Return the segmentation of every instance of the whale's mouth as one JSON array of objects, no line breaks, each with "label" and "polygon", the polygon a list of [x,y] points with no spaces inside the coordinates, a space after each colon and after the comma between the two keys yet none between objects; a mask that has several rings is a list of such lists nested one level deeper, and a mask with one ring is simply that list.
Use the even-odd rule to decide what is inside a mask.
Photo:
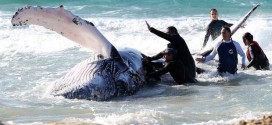
[{"label": "whale's mouth", "polygon": [[116,63],[114,59],[98,60],[94,61],[90,58],[78,64],[72,69],[64,76],[58,80],[51,86],[49,94],[51,94],[55,96],[63,96],[67,98],[74,99],[100,100],[106,100],[116,95],[116,85],[115,76],[117,73],[114,71],[117,70],[114,64]]},{"label": "whale's mouth", "polygon": [[66,97],[64,98],[75,99],[85,99],[89,100],[102,101],[107,100],[114,96],[116,91],[115,85],[114,78],[110,77],[107,77],[97,76],[93,78],[89,83],[79,87],[80,88],[75,88],[71,91],[66,91],[68,92],[62,94],[60,95]]}]

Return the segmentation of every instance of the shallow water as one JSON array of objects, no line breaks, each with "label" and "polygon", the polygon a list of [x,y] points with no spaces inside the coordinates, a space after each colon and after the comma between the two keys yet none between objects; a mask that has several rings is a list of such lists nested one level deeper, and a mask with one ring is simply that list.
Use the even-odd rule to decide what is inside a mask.
[{"label": "shallow water", "polygon": [[215,7],[219,10],[220,18],[232,23],[239,20],[257,1],[263,3],[250,18],[245,28],[241,29],[233,36],[234,40],[239,41],[244,50],[246,49],[241,40],[241,35],[245,32],[251,32],[264,50],[270,60],[272,56],[271,44],[272,34],[272,16],[270,15],[272,2],[265,0],[260,1],[254,0],[247,1],[243,0],[205,0],[201,2],[197,1],[168,1],[164,0],[156,1],[113,1],[109,0],[97,1],[84,0],[80,2],[68,1],[28,2],[2,0],[0,6],[0,75],[0,121],[7,124],[34,124],[57,123],[63,122],[68,123],[130,124],[230,124],[243,119],[257,118],[272,113],[272,94],[272,71],[239,70],[237,75],[233,76],[217,77],[216,72],[217,62],[213,61],[206,64],[196,64],[209,72],[197,76],[199,83],[187,86],[179,85],[174,85],[171,77],[167,74],[157,85],[147,86],[143,88],[134,95],[125,97],[118,97],[106,102],[99,102],[83,100],[71,100],[60,97],[53,97],[46,94],[51,84],[70,70],[73,66],[91,56],[93,52],[72,42],[52,31],[36,26],[12,27],[10,21],[12,16],[16,9],[22,7],[26,4],[55,7],[62,4],[76,14],[94,23],[97,27],[113,45],[120,49],[126,47],[135,48],[148,55],[153,55],[165,48],[166,41],[148,32],[144,21],[146,20],[153,26],[163,31],[170,25],[176,26],[192,52],[198,52],[203,42],[206,26],[210,20],[208,16],[210,8]]}]

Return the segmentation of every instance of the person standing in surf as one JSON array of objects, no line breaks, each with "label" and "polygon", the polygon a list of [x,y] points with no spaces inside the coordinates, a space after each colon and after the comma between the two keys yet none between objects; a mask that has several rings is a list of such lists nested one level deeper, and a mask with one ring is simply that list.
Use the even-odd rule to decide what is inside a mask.
[{"label": "person standing in surf", "polygon": [[271,69],[269,67],[269,61],[267,57],[260,46],[259,45],[256,41],[253,41],[253,35],[248,32],[246,32],[243,36],[243,41],[246,46],[248,46],[246,53],[248,61],[249,61],[249,65],[248,63],[247,68],[251,67],[252,66],[257,70],[267,70]]},{"label": "person standing in surf", "polygon": [[[196,75],[196,66],[193,58],[185,41],[178,33],[177,29],[173,26],[169,26],[166,33],[160,31],[150,26],[146,20],[146,24],[150,32],[151,32],[162,38],[163,38],[169,41],[168,48],[172,48],[176,50],[177,52],[177,58],[180,59],[183,64],[180,65],[184,65],[185,71],[185,82],[194,83],[198,81],[195,79]],[[163,54],[159,54],[158,53],[157,58],[162,58],[163,56]]]},{"label": "person standing in surf", "polygon": [[205,57],[200,58],[196,58],[196,61],[203,63],[207,62],[213,59],[216,55],[218,52],[219,62],[217,70],[220,76],[222,73],[226,73],[227,72],[232,74],[236,74],[237,70],[237,66],[238,62],[237,54],[239,54],[242,58],[242,64],[241,68],[245,69],[246,68],[245,63],[245,54],[242,49],[239,43],[231,39],[231,31],[229,27],[223,27],[223,29],[221,31],[222,38],[223,38],[221,42],[219,42],[215,45],[211,54]]},{"label": "person standing in surf", "polygon": [[[222,29],[222,27],[231,27],[233,24],[228,23],[223,20],[219,20],[218,17],[218,11],[214,8],[212,8],[210,12],[211,21],[208,26],[206,30],[206,35],[205,35],[203,44],[202,48],[204,48],[206,45],[208,41],[210,36],[211,36],[212,40],[214,40],[219,36],[220,36],[221,33],[220,33]],[[210,50],[206,51],[206,52],[202,54],[202,56],[206,56],[210,54],[211,51],[212,53],[212,50]]]}]

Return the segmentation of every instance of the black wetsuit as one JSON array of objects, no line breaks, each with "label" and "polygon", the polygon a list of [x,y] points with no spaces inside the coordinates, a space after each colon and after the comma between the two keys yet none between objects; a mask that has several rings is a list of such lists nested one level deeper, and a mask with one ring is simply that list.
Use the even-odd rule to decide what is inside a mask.
[{"label": "black wetsuit", "polygon": [[[203,47],[205,47],[208,41],[210,36],[212,37],[212,40],[215,40],[219,35],[220,37],[221,33],[222,27],[230,27],[234,24],[230,24],[226,22],[223,20],[212,20],[209,24],[207,28],[206,33],[203,44]],[[213,50],[209,50],[201,54],[202,56],[206,56],[210,54],[212,51]]]},{"label": "black wetsuit", "polygon": [[160,77],[160,76],[169,72],[170,72],[170,74],[177,83],[177,84],[181,84],[185,83],[185,72],[184,65],[183,65],[181,60],[175,59],[175,60],[170,62],[166,62],[166,63],[163,68],[160,69],[154,72],[150,73],[147,74],[147,77],[151,77],[155,78]]},{"label": "black wetsuit", "polygon": [[252,42],[251,42],[247,50],[246,54],[249,61],[248,68],[252,66],[257,70],[262,70],[260,69],[269,70],[269,61],[266,56],[262,49],[261,48],[258,44],[258,43],[254,41]]},{"label": "black wetsuit", "polygon": [[[150,31],[155,34],[169,41],[170,42],[170,46],[177,50],[177,58],[183,63],[185,70],[185,82],[187,82],[194,83],[198,81],[195,79],[196,75],[196,68],[194,60],[188,48],[186,43],[182,37],[178,34],[172,35],[167,34],[157,30],[155,28],[151,28]],[[154,56],[152,60],[158,59],[163,57],[163,53],[159,53],[158,55]]]}]

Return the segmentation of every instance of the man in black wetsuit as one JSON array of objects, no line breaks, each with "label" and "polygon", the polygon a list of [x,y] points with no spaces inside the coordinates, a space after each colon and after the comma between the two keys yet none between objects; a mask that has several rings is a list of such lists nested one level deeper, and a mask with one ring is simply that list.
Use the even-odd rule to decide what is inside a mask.
[{"label": "man in black wetsuit", "polygon": [[[172,48],[167,48],[167,49],[160,53],[158,54],[162,54],[165,60],[165,64],[164,67],[161,68],[156,71],[149,73],[147,73],[147,77],[152,78],[159,78],[160,76],[169,72],[170,74],[173,78],[177,84],[184,84],[185,82],[185,71],[184,66],[181,60],[177,58],[176,54],[177,54],[176,50],[175,50]],[[148,61],[151,61],[159,57],[158,56],[158,55],[153,56],[155,57],[150,57]]]},{"label": "man in black wetsuit", "polygon": [[[196,75],[196,68],[194,60],[188,48],[186,43],[183,38],[179,35],[176,28],[172,26],[168,27],[166,33],[159,31],[152,27],[146,22],[147,26],[150,31],[151,32],[169,41],[168,47],[173,48],[177,51],[177,59],[178,59],[183,63],[185,70],[185,82],[186,82],[194,83],[198,81],[195,79]],[[157,58],[162,58],[163,56],[163,54],[159,54],[158,53]]]},{"label": "man in black wetsuit", "polygon": [[253,35],[248,32],[243,35],[243,41],[246,46],[248,46],[246,53],[246,55],[248,59],[249,63],[247,67],[248,68],[252,66],[257,70],[269,70],[269,61],[267,57],[260,46],[259,45],[256,41],[253,41]]},{"label": "man in black wetsuit", "polygon": [[[210,12],[210,16],[212,20],[209,24],[207,28],[206,33],[203,44],[202,48],[204,48],[206,45],[208,41],[210,36],[212,37],[212,40],[214,40],[219,36],[220,36],[222,28],[223,27],[231,27],[233,24],[228,23],[223,20],[219,20],[218,18],[218,14],[217,10],[213,8]],[[212,50],[210,50],[203,53],[202,52],[202,56],[206,56],[210,54]]]}]

